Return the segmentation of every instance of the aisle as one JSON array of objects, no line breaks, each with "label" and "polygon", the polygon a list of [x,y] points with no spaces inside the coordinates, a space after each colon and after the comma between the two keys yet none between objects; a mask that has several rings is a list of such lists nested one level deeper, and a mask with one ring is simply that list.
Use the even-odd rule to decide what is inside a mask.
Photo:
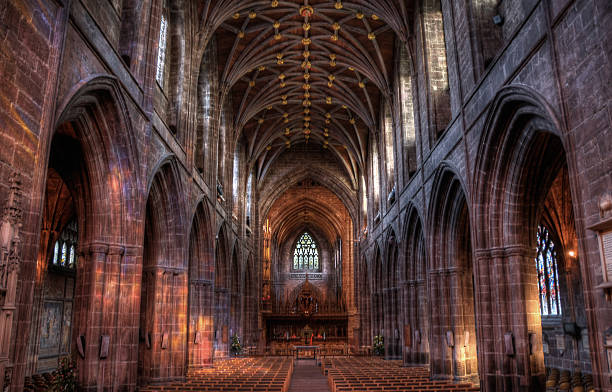
[{"label": "aisle", "polygon": [[289,392],[324,392],[329,391],[327,379],[322,373],[320,368],[316,364],[315,360],[296,360],[294,363],[294,369],[290,385]]}]

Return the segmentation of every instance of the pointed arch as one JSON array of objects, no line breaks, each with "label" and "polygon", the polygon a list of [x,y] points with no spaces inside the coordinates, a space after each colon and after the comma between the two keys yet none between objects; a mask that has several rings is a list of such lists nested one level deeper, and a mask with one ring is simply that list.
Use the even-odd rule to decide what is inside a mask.
[{"label": "pointed arch", "polygon": [[[496,328],[487,324],[493,317],[483,312],[483,325],[489,326],[482,334],[502,339],[504,331],[512,330],[518,346],[517,357],[526,364],[524,374],[512,374],[513,378],[527,377],[532,385],[543,385],[545,376],[545,362],[547,357],[539,345],[530,353],[526,348],[531,334],[538,342],[546,339],[541,317],[537,269],[535,264],[537,231],[541,224],[548,221],[547,214],[551,211],[564,214],[561,235],[554,233],[558,237],[570,238],[569,243],[578,244],[576,229],[581,223],[573,214],[573,205],[580,193],[570,179],[574,178],[575,162],[568,158],[571,150],[565,131],[555,111],[539,93],[523,85],[509,85],[498,91],[486,117],[474,171],[474,201],[477,224],[481,227],[475,240],[478,265],[488,265],[481,276],[479,305],[489,313],[505,315],[496,322]],[[592,301],[590,292],[582,289],[591,286],[590,275],[586,273],[583,264],[574,269],[573,278],[560,282],[561,289],[571,280],[576,301]],[[493,361],[484,363],[492,389],[504,382],[494,375],[498,370]],[[560,207],[556,204],[555,195],[567,195],[571,207]],[[572,312],[586,318],[582,307],[573,307]],[[588,334],[589,342],[597,339],[589,329]],[[496,358],[501,358],[504,353],[496,353]]]},{"label": "pointed arch", "polygon": [[189,299],[188,310],[189,316],[187,328],[188,360],[187,365],[189,369],[212,365],[212,341],[213,325],[212,314],[213,292],[214,260],[214,246],[210,213],[205,199],[201,199],[197,204],[192,220],[189,238]]},{"label": "pointed arch", "polygon": [[[475,291],[470,210],[465,188],[461,178],[450,164],[443,162],[439,167],[434,177],[431,202],[429,206],[428,236],[429,253],[431,260],[429,288],[430,310],[432,328],[430,336],[432,377],[444,379],[467,380],[474,381],[478,380],[478,368],[476,334]],[[450,335],[453,341],[464,343],[449,345]]]},{"label": "pointed arch", "polygon": [[428,364],[430,354],[429,349],[430,313],[428,289],[427,251],[423,227],[422,219],[417,208],[411,203],[406,214],[403,234],[404,252],[404,257],[401,270],[404,284],[403,289],[403,295],[405,314],[404,322],[408,327],[411,336],[406,348],[405,364]]}]

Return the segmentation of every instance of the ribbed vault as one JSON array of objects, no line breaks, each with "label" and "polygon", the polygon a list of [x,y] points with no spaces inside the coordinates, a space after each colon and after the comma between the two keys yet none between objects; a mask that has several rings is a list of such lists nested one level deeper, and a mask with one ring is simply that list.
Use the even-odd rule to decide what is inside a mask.
[{"label": "ribbed vault", "polygon": [[332,1],[328,0],[278,1],[226,1],[205,1],[201,11],[204,37],[216,36],[214,41],[217,46],[221,103],[232,107],[236,136],[245,135],[248,144],[247,156],[252,165],[257,161],[260,167],[268,166],[284,151],[297,144],[310,143],[330,151],[351,178],[357,178],[357,173],[364,168],[369,130],[376,129],[383,97],[389,98],[392,78],[394,44],[396,36],[403,42],[408,36],[412,10],[405,1],[395,0]]},{"label": "ribbed vault", "polygon": [[271,226],[272,237],[280,244],[292,238],[299,232],[310,229],[315,230],[324,236],[330,245],[346,231],[347,219],[350,219],[348,212],[339,198],[327,188],[311,182],[306,185],[302,184],[292,187],[276,200],[268,215],[268,220]]}]

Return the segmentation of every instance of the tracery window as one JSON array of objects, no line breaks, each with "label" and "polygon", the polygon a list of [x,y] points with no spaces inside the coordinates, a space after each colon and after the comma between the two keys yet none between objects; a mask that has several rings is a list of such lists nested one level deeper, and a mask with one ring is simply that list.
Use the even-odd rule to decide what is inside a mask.
[{"label": "tracery window", "polygon": [[166,51],[167,43],[167,26],[168,22],[165,13],[162,13],[161,17],[160,26],[159,39],[158,50],[157,63],[156,78],[157,82],[163,86],[165,66]]},{"label": "tracery window", "polygon": [[540,305],[541,315],[546,316],[556,316],[562,314],[559,293],[558,272],[557,263],[557,253],[555,249],[555,244],[549,232],[545,226],[539,224],[537,232],[537,244],[536,265],[538,273],[538,284],[540,296]]},{"label": "tracery window", "polygon": [[295,246],[293,260],[293,270],[304,270],[319,271],[319,255],[316,243],[309,233],[306,232],[301,235]]},{"label": "tracery window", "polygon": [[74,268],[76,265],[77,257],[76,253],[77,245],[78,233],[76,220],[71,220],[62,231],[58,239],[54,245],[51,263],[56,266],[67,268]]}]

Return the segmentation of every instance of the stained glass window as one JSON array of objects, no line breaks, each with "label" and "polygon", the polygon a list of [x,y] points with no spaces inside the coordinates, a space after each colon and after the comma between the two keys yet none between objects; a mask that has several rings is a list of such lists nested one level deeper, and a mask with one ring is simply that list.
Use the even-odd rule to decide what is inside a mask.
[{"label": "stained glass window", "polygon": [[309,233],[303,233],[295,246],[293,261],[293,270],[319,270],[319,258],[318,249],[316,243]]},{"label": "stained glass window", "polygon": [[551,316],[562,315],[561,307],[559,295],[558,270],[557,265],[557,255],[554,242],[545,226],[539,225],[537,233],[537,244],[536,265],[538,273],[538,284],[540,296],[540,307],[542,316]]},{"label": "stained glass window", "polygon": [[76,221],[74,219],[66,225],[60,234],[59,238],[55,243],[53,251],[51,263],[56,266],[71,268],[74,268],[77,260],[76,252],[78,236],[78,227]]},{"label": "stained glass window", "polygon": [[163,85],[165,65],[166,50],[167,42],[167,19],[164,13],[162,13],[161,17],[158,49],[157,64],[156,79],[159,83]]},{"label": "stained glass window", "polygon": [[58,259],[59,247],[59,241],[56,241],[55,243],[53,257],[53,264],[56,264]]},{"label": "stained glass window", "polygon": [[69,266],[73,267],[72,266],[74,265],[75,255],[75,247],[73,244],[70,248]]},{"label": "stained glass window", "polygon": [[62,246],[60,264],[64,266],[66,265],[67,257],[67,246],[65,242]]}]

